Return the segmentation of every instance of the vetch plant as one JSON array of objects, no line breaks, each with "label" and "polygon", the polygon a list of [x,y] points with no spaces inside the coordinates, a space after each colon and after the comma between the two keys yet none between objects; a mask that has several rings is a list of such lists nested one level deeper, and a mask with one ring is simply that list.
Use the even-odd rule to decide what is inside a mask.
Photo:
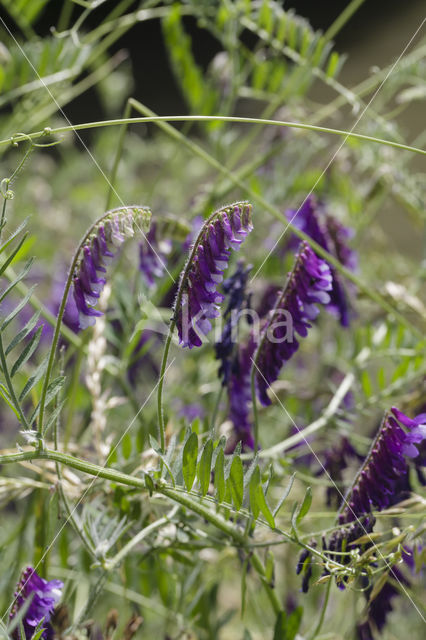
[{"label": "vetch plant", "polygon": [[[4,1],[2,46],[0,53],[0,404],[1,606],[0,636],[6,640],[148,638],[316,640],[382,640],[423,634],[424,496],[426,456],[424,248],[421,241],[424,219],[421,166],[424,135],[414,130],[416,105],[422,100],[424,46],[416,31],[404,51],[394,49],[389,64],[355,86],[345,75],[344,58],[333,41],[363,2],[354,0],[323,34],[276,0],[193,2],[63,2],[58,13],[50,0],[26,3]],[[183,101],[175,115],[173,85],[147,86],[168,75],[145,29],[150,30],[167,56]],[[96,105],[99,120],[73,122],[71,113],[91,113],[89,101]],[[140,85],[135,49],[149,72]],[[162,96],[158,115],[147,105]],[[321,84],[327,88],[327,100],[321,104]]]}]

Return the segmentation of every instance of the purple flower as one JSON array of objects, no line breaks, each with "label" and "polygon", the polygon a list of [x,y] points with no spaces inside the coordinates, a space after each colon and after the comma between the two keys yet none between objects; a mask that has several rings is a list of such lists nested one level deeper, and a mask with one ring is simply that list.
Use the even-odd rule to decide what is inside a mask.
[{"label": "purple flower", "polygon": [[[48,581],[38,576],[34,569],[28,566],[22,574],[15,593],[15,599],[10,618],[14,618],[25,603],[31,600],[22,620],[26,638],[31,638],[37,626],[41,623],[44,631],[41,637],[49,640],[54,637],[53,630],[50,621],[53,610],[60,598],[63,585],[62,581],[56,580]],[[16,638],[20,638],[18,629],[15,629],[14,634]]]},{"label": "purple flower", "polygon": [[248,341],[245,345],[239,348],[237,355],[232,364],[232,369],[228,384],[229,408],[229,418],[233,423],[236,440],[235,445],[239,440],[245,446],[251,449],[255,447],[252,432],[252,425],[250,413],[251,409],[251,387],[250,380],[253,355],[257,346],[253,334],[250,334]]},{"label": "purple flower", "polygon": [[218,374],[222,381],[223,386],[227,386],[231,372],[232,355],[234,350],[236,336],[234,335],[238,328],[239,318],[243,307],[248,307],[249,303],[249,297],[246,293],[246,288],[248,277],[252,267],[250,264],[247,268],[241,259],[237,265],[236,270],[232,276],[223,282],[223,290],[227,297],[228,303],[223,316],[226,320],[221,338],[215,345],[216,358],[221,361]]},{"label": "purple flower", "polygon": [[[348,497],[343,510],[339,517],[341,522],[351,522],[363,514],[368,514],[375,508],[380,511],[397,501],[402,488],[406,486],[409,470],[406,458],[414,458],[418,456],[418,447],[426,437],[426,414],[420,414],[412,420],[396,408],[391,409],[393,415],[387,415],[384,420],[371,450],[358,474],[356,481]],[[402,426],[409,430],[404,430]]]},{"label": "purple flower", "polygon": [[223,273],[227,267],[231,249],[238,250],[241,244],[247,235],[252,229],[251,216],[251,206],[247,203],[234,204],[212,215],[202,228],[192,251],[190,261],[184,269],[178,296],[179,308],[175,309],[177,327],[181,346],[190,348],[202,345],[202,339],[199,334],[205,336],[212,328],[210,320],[219,316],[219,307],[225,296],[217,291],[217,286],[223,279]]},{"label": "purple flower", "polygon": [[[299,211],[293,210],[286,211],[286,215],[293,225],[303,231],[328,252],[333,255],[347,268],[353,270],[356,266],[356,255],[348,246],[347,241],[352,235],[351,231],[343,226],[340,222],[330,215],[326,215],[322,206],[318,204],[313,196],[309,196],[305,201]],[[349,306],[347,296],[338,273],[334,268],[330,267],[333,278],[333,284],[330,294],[330,300],[327,306],[328,310],[336,314],[339,318],[341,325],[345,327],[349,326]],[[292,243],[298,245],[300,241],[295,239]]]},{"label": "purple flower", "polygon": [[145,238],[139,245],[139,267],[145,278],[147,285],[150,287],[154,286],[156,278],[163,276],[166,266],[167,255],[171,252],[172,244],[169,240],[163,239],[159,242],[157,224],[153,222]]},{"label": "purple flower", "polygon": [[74,298],[79,314],[79,325],[82,330],[94,324],[97,318],[103,314],[94,307],[106,282],[105,276],[107,267],[111,262],[119,246],[128,238],[133,237],[135,228],[145,229],[150,216],[150,211],[134,208],[136,209],[122,209],[105,218],[96,227],[93,234],[89,237],[81,252],[81,258],[73,277],[73,290]]},{"label": "purple flower", "polygon": [[259,349],[256,358],[256,388],[260,402],[265,406],[271,403],[266,391],[271,383],[277,380],[281,369],[284,363],[289,360],[299,347],[299,343],[296,337],[296,333],[306,338],[311,321],[316,318],[319,312],[317,304],[328,304],[330,299],[329,292],[332,287],[332,276],[329,267],[326,262],[317,257],[307,243],[302,243],[294,268],[290,275],[285,289],[278,297],[275,307],[270,313],[262,332]]}]

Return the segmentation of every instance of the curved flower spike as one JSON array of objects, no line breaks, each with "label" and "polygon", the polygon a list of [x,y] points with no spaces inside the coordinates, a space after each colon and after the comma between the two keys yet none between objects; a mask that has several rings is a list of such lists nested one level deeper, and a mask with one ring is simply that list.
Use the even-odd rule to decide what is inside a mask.
[{"label": "curved flower spike", "polygon": [[79,325],[82,330],[94,324],[98,316],[103,315],[100,311],[94,308],[99,298],[106,281],[105,276],[108,266],[114,258],[117,250],[126,239],[134,235],[135,229],[144,231],[148,231],[151,214],[149,210],[134,207],[118,209],[109,214],[95,225],[90,236],[85,239],[80,254],[81,258],[74,272],[73,279],[73,293],[79,316]]},{"label": "curved flower spike", "polygon": [[[347,244],[352,234],[351,230],[345,227],[334,217],[325,213],[323,208],[313,196],[309,196],[297,212],[293,210],[286,211],[287,218],[298,228],[303,231],[328,252],[335,256],[344,266],[351,270],[356,269],[356,254]],[[330,294],[330,299],[326,308],[338,316],[342,326],[348,327],[350,319],[348,297],[336,268],[330,267],[333,278],[333,284]],[[299,244],[298,240],[294,241]]]},{"label": "curved flower spike", "polygon": [[34,569],[27,567],[23,572],[14,595],[15,599],[10,616],[12,620],[23,606],[29,603],[22,620],[26,638],[31,638],[33,635],[37,626],[41,623],[44,630],[40,637],[44,639],[51,640],[54,634],[50,621],[53,610],[55,606],[59,601],[63,587],[63,583],[58,580],[48,581],[38,576]]},{"label": "curved flower spike", "polygon": [[190,257],[182,274],[179,288],[175,304],[175,316],[181,346],[190,348],[202,345],[202,339],[212,328],[210,320],[219,316],[219,306],[225,297],[217,291],[217,286],[223,279],[223,273],[227,267],[232,249],[237,251],[247,235],[253,228],[251,218],[251,205],[243,202],[234,204],[215,212],[206,222],[202,228],[193,246]]},{"label": "curved flower spike", "polygon": [[265,406],[272,404],[266,392],[270,384],[276,380],[284,363],[289,360],[299,347],[299,343],[296,337],[296,333],[303,337],[307,336],[308,330],[311,326],[311,321],[315,319],[319,312],[317,304],[327,305],[330,299],[329,292],[332,288],[332,277],[330,269],[326,262],[318,257],[306,243],[302,243],[294,268],[290,275],[284,291],[279,295],[274,308],[270,313],[262,331],[259,347],[254,358],[255,364],[255,380],[257,392],[260,402]]},{"label": "curved flower spike", "polygon": [[[426,437],[426,414],[421,414],[411,419],[394,407],[391,411],[393,415],[387,415],[382,424],[373,446],[356,478],[349,495],[344,504],[344,508],[339,517],[341,522],[350,522],[356,519],[361,515],[370,513],[374,508],[380,511],[397,502],[400,488],[408,474],[407,458],[417,457],[419,452],[417,447]],[[402,426],[410,431],[404,430]]]}]

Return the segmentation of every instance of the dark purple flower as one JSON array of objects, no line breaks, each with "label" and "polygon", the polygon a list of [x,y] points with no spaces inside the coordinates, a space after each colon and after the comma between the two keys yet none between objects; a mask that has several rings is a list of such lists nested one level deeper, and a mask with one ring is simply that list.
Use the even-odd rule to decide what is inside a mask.
[{"label": "dark purple flower", "polygon": [[[326,215],[322,206],[318,204],[314,196],[309,196],[305,201],[298,212],[294,210],[286,210],[286,216],[293,225],[303,231],[328,252],[333,255],[347,268],[353,270],[356,266],[356,256],[353,250],[348,246],[347,241],[351,236],[351,231],[330,215]],[[330,299],[327,308],[338,316],[342,326],[349,327],[349,309],[348,298],[342,283],[340,276],[334,268],[330,267],[333,278],[333,284],[330,294]],[[298,245],[300,241],[295,238],[292,243]]]},{"label": "dark purple flower", "polygon": [[73,277],[73,290],[74,298],[79,314],[79,325],[82,330],[94,324],[97,317],[103,314],[94,307],[106,282],[105,276],[107,267],[111,262],[118,247],[128,238],[134,236],[134,229],[146,229],[150,216],[150,212],[144,209],[132,208],[117,211],[106,218],[95,228],[94,232],[88,239],[81,252],[81,258]]},{"label": "dark purple flower", "polygon": [[[17,587],[14,604],[10,615],[12,619],[16,616],[18,612],[28,600],[31,600],[22,620],[26,638],[31,638],[37,626],[41,623],[44,631],[41,637],[49,640],[54,637],[53,630],[50,624],[51,615],[55,606],[60,599],[63,586],[62,582],[58,580],[47,581],[39,576],[31,567],[27,567],[23,573]],[[14,632],[15,637],[20,639],[19,626]]]},{"label": "dark purple flower", "polygon": [[233,423],[236,440],[235,444],[240,440],[244,446],[254,449],[254,441],[252,433],[251,410],[251,383],[250,381],[253,355],[257,346],[252,333],[249,338],[246,344],[240,347],[233,361],[231,373],[228,384],[229,408],[229,418]]},{"label": "dark purple flower", "polygon": [[302,243],[294,268],[290,275],[284,291],[278,296],[276,304],[269,316],[263,328],[258,352],[256,358],[256,388],[260,402],[265,406],[271,403],[266,390],[278,377],[283,364],[290,359],[300,346],[295,333],[306,338],[311,321],[316,318],[319,312],[317,304],[328,304],[330,299],[329,292],[332,287],[332,278],[330,269],[326,262],[317,257],[306,243]]},{"label": "dark purple flower", "polygon": [[170,240],[163,239],[159,240],[157,225],[153,221],[149,231],[143,241],[139,243],[139,267],[145,278],[147,285],[151,288],[155,283],[155,278],[162,277],[166,268],[166,264],[167,256],[170,252],[172,248],[172,244]]},{"label": "dark purple flower", "polygon": [[251,206],[247,203],[239,203],[225,208],[214,214],[201,230],[191,255],[191,261],[184,270],[181,285],[181,295],[179,299],[179,307],[175,311],[180,343],[184,347],[201,346],[202,342],[200,335],[204,336],[210,331],[212,326],[210,320],[219,316],[219,307],[225,296],[217,291],[217,286],[223,279],[223,272],[227,268],[231,249],[238,250],[241,244],[247,235],[252,229],[251,216]]},{"label": "dark purple flower", "polygon": [[[401,484],[405,486],[409,470],[406,458],[414,458],[418,456],[418,447],[426,437],[426,414],[420,414],[412,420],[396,408],[392,408],[392,415],[387,415],[384,420],[371,450],[368,455],[345,502],[344,508],[339,517],[341,522],[351,522],[363,514],[368,514],[374,508],[380,511],[395,503],[396,499],[401,491]],[[404,430],[402,424],[408,431]]]},{"label": "dark purple flower", "polygon": [[238,328],[239,318],[242,311],[243,307],[247,308],[249,304],[249,297],[246,292],[246,288],[248,277],[252,267],[250,264],[247,268],[241,259],[237,265],[236,270],[232,276],[223,282],[223,290],[227,298],[227,306],[223,316],[226,321],[221,338],[215,345],[216,358],[221,361],[218,374],[222,381],[223,386],[227,385],[231,371],[231,364],[236,338],[235,334]]}]

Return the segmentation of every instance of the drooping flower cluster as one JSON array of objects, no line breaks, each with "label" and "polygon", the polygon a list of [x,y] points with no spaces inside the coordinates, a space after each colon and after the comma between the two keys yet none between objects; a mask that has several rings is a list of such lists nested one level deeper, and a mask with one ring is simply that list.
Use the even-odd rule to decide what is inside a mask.
[{"label": "drooping flower cluster", "polygon": [[81,258],[73,277],[73,292],[75,301],[79,314],[79,325],[82,330],[94,324],[96,320],[102,313],[94,308],[99,298],[106,281],[105,276],[107,267],[111,262],[117,250],[126,239],[133,236],[135,229],[146,231],[149,225],[150,215],[149,210],[138,208],[123,208],[113,213],[96,226],[92,234],[83,247],[81,253]]},{"label": "drooping flower cluster", "polygon": [[241,259],[237,265],[236,270],[232,276],[223,282],[223,290],[227,298],[227,306],[223,316],[226,321],[220,340],[215,345],[216,358],[221,361],[218,374],[222,381],[223,386],[226,386],[230,377],[232,362],[232,356],[234,349],[237,336],[238,326],[241,313],[244,307],[248,308],[250,303],[249,297],[246,293],[247,280],[252,267],[250,264],[247,268]]},{"label": "drooping flower cluster", "polygon": [[214,214],[203,227],[194,245],[189,262],[183,272],[176,302],[178,306],[175,310],[176,320],[181,346],[190,348],[202,345],[202,336],[207,335],[212,326],[210,320],[219,316],[219,306],[225,296],[217,291],[217,286],[223,279],[223,273],[227,267],[231,249],[238,250],[241,244],[247,235],[252,229],[251,214],[251,206],[247,203],[238,203],[225,208]]},{"label": "drooping flower cluster", "polygon": [[236,440],[235,444],[239,441],[250,449],[254,449],[254,441],[252,433],[252,424],[250,416],[251,406],[251,375],[252,359],[257,345],[253,334],[250,334],[247,344],[240,347],[235,358],[233,359],[231,372],[228,384],[229,406],[229,418],[233,423]]},{"label": "drooping flower cluster", "polygon": [[[333,255],[346,267],[351,270],[356,269],[356,254],[349,246],[347,242],[353,234],[334,217],[326,214],[322,206],[318,204],[313,196],[309,196],[298,211],[294,210],[286,210],[286,216],[293,225],[303,231],[328,252]],[[333,278],[333,284],[330,294],[330,298],[327,308],[338,316],[342,326],[349,326],[350,319],[348,297],[339,275],[334,267],[330,267]],[[295,238],[292,243],[298,245],[300,241]]]},{"label": "drooping flower cluster", "polygon": [[166,269],[166,263],[167,257],[173,247],[170,239],[158,238],[157,222],[153,222],[150,227],[149,231],[143,241],[139,243],[139,266],[149,288],[155,285],[155,278],[162,277]]},{"label": "drooping flower cluster", "polygon": [[[414,458],[418,456],[418,449],[416,445],[420,445],[426,437],[426,414],[420,414],[412,420],[396,408],[392,408],[392,415],[386,415],[372,448],[361,469],[339,517],[341,522],[350,522],[364,514],[369,514],[374,508],[380,511],[395,503],[401,484],[401,479],[404,480],[409,472],[407,458]],[[409,430],[404,430],[402,426]]]},{"label": "drooping flower cluster", "polygon": [[282,365],[290,359],[300,346],[295,334],[306,338],[311,321],[316,318],[319,312],[317,302],[327,306],[330,299],[329,292],[332,287],[332,276],[329,267],[325,261],[320,259],[306,243],[302,243],[295,265],[283,293],[279,296],[274,309],[270,312],[269,317],[263,329],[258,353],[256,359],[256,389],[260,401],[265,407],[271,403],[267,393],[268,386],[278,378]]},{"label": "drooping flower cluster", "polygon": [[327,486],[326,493],[326,503],[328,507],[335,505],[337,509],[341,502],[341,492],[336,485],[342,483],[343,479],[343,471],[348,467],[349,463],[358,460],[364,459],[355,449],[346,436],[343,436],[339,442],[325,451],[321,471],[318,475],[323,472],[327,472],[333,482]]},{"label": "drooping flower cluster", "polygon": [[[27,567],[23,572],[14,595],[15,599],[10,616],[12,620],[26,603],[30,603],[24,614],[22,621],[24,628],[26,638],[31,638],[37,627],[41,622],[44,629],[41,638],[48,640],[52,639],[54,635],[50,621],[54,607],[59,602],[64,584],[58,580],[48,581],[38,576],[34,569]],[[14,632],[15,638],[20,638],[19,627]]]}]

